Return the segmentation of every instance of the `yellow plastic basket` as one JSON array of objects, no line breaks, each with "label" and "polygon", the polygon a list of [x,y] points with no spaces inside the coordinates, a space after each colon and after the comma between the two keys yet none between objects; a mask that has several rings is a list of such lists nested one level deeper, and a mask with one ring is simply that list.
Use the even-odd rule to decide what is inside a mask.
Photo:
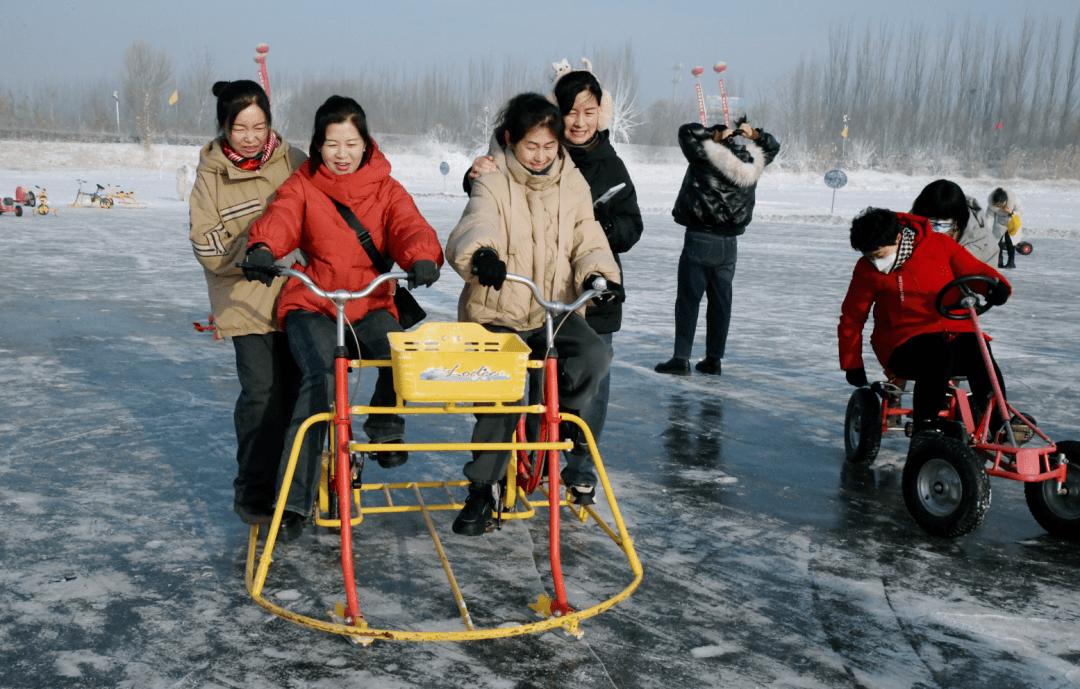
[{"label": "yellow plastic basket", "polygon": [[414,402],[491,401],[511,402],[523,397],[530,348],[514,333],[493,333],[477,323],[433,323],[425,324],[410,332],[389,333],[395,390],[404,400]]}]

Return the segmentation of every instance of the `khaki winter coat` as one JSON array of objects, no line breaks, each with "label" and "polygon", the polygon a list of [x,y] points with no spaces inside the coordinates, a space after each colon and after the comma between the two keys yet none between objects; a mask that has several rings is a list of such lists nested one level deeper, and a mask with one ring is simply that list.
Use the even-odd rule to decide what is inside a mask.
[{"label": "khaki winter coat", "polygon": [[196,180],[190,198],[190,239],[196,257],[203,266],[218,336],[227,337],[268,333],[278,329],[274,319],[275,302],[286,278],[277,278],[269,288],[259,281],[247,281],[235,264],[243,260],[246,252],[249,228],[275,196],[277,188],[306,160],[306,155],[283,140],[265,165],[258,171],[244,171],[234,165],[222,152],[219,140],[215,140],[202,147]]},{"label": "khaki winter coat", "polygon": [[545,298],[566,303],[574,301],[583,290],[583,283],[590,276],[598,274],[610,281],[620,282],[620,272],[600,224],[594,219],[590,188],[569,157],[561,152],[546,175],[533,175],[500,146],[493,146],[492,150],[498,170],[480,176],[474,181],[469,201],[461,219],[447,240],[446,258],[466,282],[459,301],[459,320],[501,326],[520,331],[538,328],[544,324],[544,313],[527,286],[507,281],[500,290],[483,287],[471,273],[472,257],[482,247],[493,249],[506,264],[508,272],[529,277],[539,286]]}]

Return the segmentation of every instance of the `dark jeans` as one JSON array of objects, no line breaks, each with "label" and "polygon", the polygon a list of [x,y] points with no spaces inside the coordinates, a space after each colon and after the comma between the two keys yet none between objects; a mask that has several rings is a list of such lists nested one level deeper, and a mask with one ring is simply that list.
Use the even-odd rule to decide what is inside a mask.
[{"label": "dark jeans", "polygon": [[[596,396],[600,379],[607,375],[611,359],[611,349],[578,313],[570,313],[555,335],[555,345],[558,353],[560,410],[580,416],[580,410],[589,408]],[[473,459],[464,466],[464,473],[472,483],[494,484],[504,476],[512,456],[509,451],[473,451]],[[475,414],[477,420],[472,433],[472,443],[510,442],[520,415],[514,414]],[[541,328],[517,333],[532,348],[532,358],[543,358],[547,345],[545,329]],[[515,332],[506,328],[484,326],[494,332]],[[585,482],[578,477],[564,475],[564,481]],[[587,463],[592,464],[590,455]]]},{"label": "dark jeans", "polygon": [[300,384],[300,372],[289,350],[287,337],[282,331],[264,334],[232,337],[241,391],[234,408],[234,422],[238,446],[237,453],[238,472],[234,482],[235,502],[246,506],[264,509],[274,501],[278,468],[285,441],[285,428],[292,413]]},{"label": "dark jeans", "polygon": [[1006,231],[999,240],[999,267],[1003,267],[1006,264],[1003,260],[1003,253],[1007,254],[1007,264],[1011,265],[1014,264],[1015,256],[1015,248],[1010,234]]},{"label": "dark jeans", "polygon": [[675,308],[675,322],[676,328],[674,356],[690,359],[702,295],[708,295],[706,319],[706,357],[720,359],[724,356],[731,315],[732,284],[737,258],[737,237],[728,237],[689,230],[685,236],[684,245],[678,267],[678,287]]},{"label": "dark jeans", "polygon": [[[894,350],[888,362],[888,369],[898,376],[915,381],[913,392],[913,418],[918,421],[935,419],[942,408],[947,394],[950,377],[966,376],[972,393],[971,399],[975,420],[979,420],[992,393],[992,385],[974,333],[958,333],[950,342],[941,333],[925,333],[908,339]],[[1005,384],[991,351],[991,358],[1004,396]],[[991,419],[991,432],[1000,422],[1000,416],[995,407]]]},{"label": "dark jeans", "polygon": [[[286,444],[280,459],[278,474],[279,491],[296,435],[303,422],[312,415],[330,411],[334,400],[334,350],[336,346],[336,321],[329,316],[295,309],[287,315],[285,324],[290,348],[303,376],[299,394],[286,437]],[[311,513],[314,503],[328,424],[321,422],[312,426],[305,435],[286,503],[286,509],[306,516]],[[387,310],[376,310],[351,324],[361,345],[357,354],[351,330],[345,329],[350,359],[358,355],[366,359],[390,359],[390,348],[387,333],[403,331],[400,324]],[[371,414],[364,423],[364,430],[371,442],[383,442],[404,438],[404,420],[397,414]],[[369,406],[394,406],[396,402],[392,369],[380,368]]]}]

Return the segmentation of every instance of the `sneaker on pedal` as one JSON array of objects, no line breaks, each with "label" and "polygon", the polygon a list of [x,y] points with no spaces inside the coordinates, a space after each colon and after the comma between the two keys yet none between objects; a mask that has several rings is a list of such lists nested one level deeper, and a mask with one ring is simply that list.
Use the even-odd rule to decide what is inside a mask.
[{"label": "sneaker on pedal", "polygon": [[273,507],[269,504],[254,502],[243,503],[239,502],[234,502],[233,508],[240,518],[243,523],[249,525],[260,525],[269,523],[272,519],[273,515]]},{"label": "sneaker on pedal", "polygon": [[302,535],[304,529],[306,518],[302,515],[295,512],[285,511],[281,521],[277,537],[277,541],[283,543],[294,541]]},{"label": "sneaker on pedal", "polygon": [[489,530],[493,523],[492,513],[496,506],[494,486],[488,484],[470,483],[468,487],[469,494],[465,501],[464,506],[452,524],[453,533],[466,536],[480,536]]},{"label": "sneaker on pedal", "polygon": [[572,504],[581,505],[590,505],[595,504],[595,487],[590,485],[576,485],[568,487],[567,492],[567,502]]},{"label": "sneaker on pedal", "polygon": [[[404,465],[408,459],[408,452],[400,450],[390,450],[386,451],[375,451],[371,452],[372,458],[383,468],[389,469]],[[383,442],[383,444],[403,444],[403,440],[397,439]]]}]

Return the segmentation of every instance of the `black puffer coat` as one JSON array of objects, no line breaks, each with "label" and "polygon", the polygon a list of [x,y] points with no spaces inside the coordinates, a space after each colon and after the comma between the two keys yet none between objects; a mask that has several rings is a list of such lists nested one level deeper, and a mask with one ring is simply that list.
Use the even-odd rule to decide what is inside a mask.
[{"label": "black puffer coat", "polygon": [[[589,184],[594,202],[611,189],[620,184],[626,185],[611,198],[598,206],[594,206],[594,215],[603,228],[612,251],[622,271],[619,255],[631,249],[640,238],[643,228],[643,223],[637,200],[636,191],[623,162],[616,153],[610,142],[610,132],[606,130],[598,132],[596,144],[591,147],[566,146],[570,156]],[[599,334],[615,332],[621,328],[622,304],[607,303],[589,305],[586,310],[586,318],[591,327]]]},{"label": "black puffer coat", "polygon": [[678,137],[680,146],[689,164],[672,213],[676,222],[691,230],[729,236],[742,235],[752,218],[755,202],[756,184],[764,169],[777,155],[781,145],[769,134],[759,129],[757,140],[740,138],[717,144],[712,139],[714,128],[707,128],[697,122],[680,126]]},{"label": "black puffer coat", "polygon": [[[606,202],[594,207],[594,215],[603,228],[616,261],[622,271],[619,254],[626,252],[637,243],[643,230],[643,223],[637,200],[636,191],[623,162],[618,156],[610,142],[609,130],[598,131],[594,146],[566,146],[567,151],[589,185],[594,202],[611,189],[621,183],[626,185]],[[590,304],[586,309],[586,321],[599,334],[617,332],[621,327],[622,303]],[[463,188],[466,193],[471,193],[472,181],[467,170],[463,180]]]}]

